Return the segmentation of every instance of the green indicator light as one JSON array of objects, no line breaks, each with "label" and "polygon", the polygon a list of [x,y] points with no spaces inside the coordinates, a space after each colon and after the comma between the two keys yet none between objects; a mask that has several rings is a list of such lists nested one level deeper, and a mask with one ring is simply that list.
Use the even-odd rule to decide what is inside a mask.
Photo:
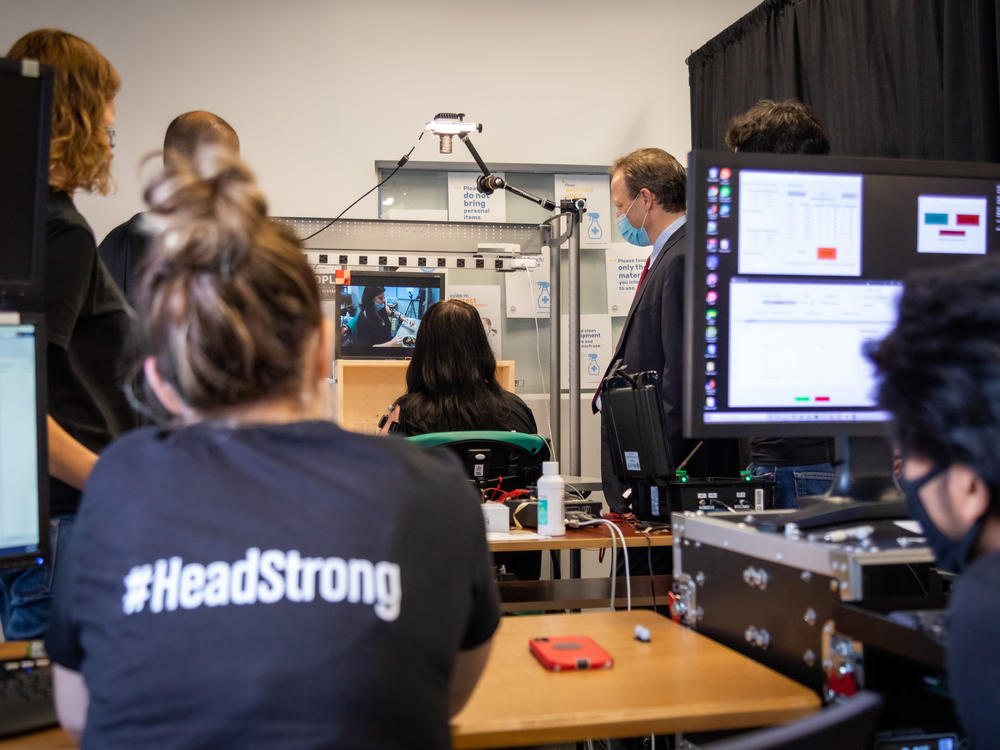
[{"label": "green indicator light", "polygon": [[798,402],[807,402],[811,399],[810,398],[806,396],[802,396],[804,397],[795,397],[795,401]]}]

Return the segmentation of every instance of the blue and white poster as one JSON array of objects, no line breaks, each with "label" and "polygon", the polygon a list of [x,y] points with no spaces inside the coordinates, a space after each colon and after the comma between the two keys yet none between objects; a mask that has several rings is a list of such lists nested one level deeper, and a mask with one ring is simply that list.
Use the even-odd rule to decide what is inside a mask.
[{"label": "blue and white poster", "polygon": [[470,304],[479,312],[490,346],[496,359],[502,359],[502,344],[500,289],[498,285],[449,285],[447,289],[447,298],[461,300]]},{"label": "blue and white poster", "polygon": [[[480,173],[468,172],[448,172],[448,221],[484,222],[506,222],[506,192],[501,190],[488,195],[479,192],[475,184]],[[503,177],[504,173],[497,173],[498,177]]]},{"label": "blue and white poster", "polygon": [[617,317],[623,317],[627,315],[634,297],[643,268],[652,248],[635,246],[624,242],[619,242],[611,245],[606,251],[606,270],[608,314]]},{"label": "blue and white poster", "polygon": [[549,251],[543,247],[537,268],[529,270],[521,270],[505,274],[506,313],[509,318],[548,318],[551,310],[551,293],[549,263]]},{"label": "blue and white poster", "polygon": [[[609,362],[612,352],[612,330],[610,318],[606,315],[594,314],[580,315],[580,376],[581,388],[585,390],[596,388]],[[568,315],[561,315],[561,381],[563,389],[569,387],[568,363],[569,359],[569,322]]]},{"label": "blue and white poster", "polygon": [[611,218],[610,182],[607,175],[583,175],[555,174],[554,179],[555,200],[582,198],[586,200],[586,209],[581,226],[580,243],[581,248],[607,248],[612,241]]}]

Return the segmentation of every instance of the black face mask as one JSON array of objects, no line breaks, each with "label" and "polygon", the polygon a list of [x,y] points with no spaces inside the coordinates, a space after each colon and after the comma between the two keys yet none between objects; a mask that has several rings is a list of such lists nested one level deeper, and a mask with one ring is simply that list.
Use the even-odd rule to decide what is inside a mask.
[{"label": "black face mask", "polygon": [[981,532],[983,518],[977,519],[963,536],[956,540],[949,538],[932,521],[919,497],[919,492],[922,487],[948,469],[935,464],[926,474],[915,480],[898,479],[897,481],[905,497],[907,509],[911,517],[920,523],[925,538],[936,558],[938,567],[947,572],[960,573],[970,558],[973,545]]}]

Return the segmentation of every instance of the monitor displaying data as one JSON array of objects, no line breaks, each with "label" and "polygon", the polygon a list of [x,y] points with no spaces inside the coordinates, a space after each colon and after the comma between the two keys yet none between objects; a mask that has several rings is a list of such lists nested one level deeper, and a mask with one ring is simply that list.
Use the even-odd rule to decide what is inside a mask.
[{"label": "monitor displaying data", "polygon": [[888,417],[875,403],[875,371],[863,353],[867,344],[881,340],[894,327],[904,276],[915,269],[946,269],[951,265],[1000,251],[1000,165],[697,151],[691,154],[688,176],[688,241],[685,312],[686,355],[685,432],[689,437],[881,435]]},{"label": "monitor displaying data", "polygon": [[42,353],[42,335],[38,323],[12,313],[0,313],[0,568],[26,565],[45,555],[47,544],[48,505],[47,458],[44,430],[44,392],[39,370]]}]

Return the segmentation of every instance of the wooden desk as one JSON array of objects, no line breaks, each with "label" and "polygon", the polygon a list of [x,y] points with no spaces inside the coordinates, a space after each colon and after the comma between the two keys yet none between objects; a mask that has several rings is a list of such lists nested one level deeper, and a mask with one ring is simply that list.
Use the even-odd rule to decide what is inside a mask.
[{"label": "wooden desk", "polygon": [[[489,548],[495,552],[503,552],[545,550],[575,550],[605,548],[620,545],[620,540],[604,524],[578,529],[567,528],[565,536],[553,537],[538,537],[532,530],[510,530],[508,538],[488,538]],[[649,532],[648,537],[626,524],[618,524],[624,535],[627,547],[645,547],[648,543],[655,547],[671,546],[673,542],[671,534],[665,531]]]},{"label": "wooden desk", "polygon": [[0,740],[0,747],[4,750],[77,750],[78,744],[61,729],[55,728],[18,736],[5,740]]},{"label": "wooden desk", "polygon": [[[648,610],[628,612],[545,615],[502,618],[485,671],[467,706],[452,722],[454,748],[512,747],[529,744],[576,741],[588,738],[635,736],[647,734],[747,728],[791,720],[809,714],[819,706],[817,694],[741,655]],[[589,635],[612,655],[616,664],[608,671],[553,673],[542,668],[528,651],[528,638],[557,635]],[[77,744],[58,728],[0,741],[1,750],[72,750]],[[634,625],[641,624],[651,631],[650,643],[633,640]]]},{"label": "wooden desk", "polygon": [[[484,673],[469,703],[451,724],[455,748],[513,747],[522,745],[577,741],[589,738],[639,736],[648,734],[749,728],[792,720],[813,712],[819,705],[817,694],[754,661],[650,611],[620,612],[503,617]],[[527,650],[529,637],[587,634],[612,655],[616,664],[607,671],[554,673],[543,669]],[[633,640],[634,625],[642,624],[652,632],[650,643]]]}]

